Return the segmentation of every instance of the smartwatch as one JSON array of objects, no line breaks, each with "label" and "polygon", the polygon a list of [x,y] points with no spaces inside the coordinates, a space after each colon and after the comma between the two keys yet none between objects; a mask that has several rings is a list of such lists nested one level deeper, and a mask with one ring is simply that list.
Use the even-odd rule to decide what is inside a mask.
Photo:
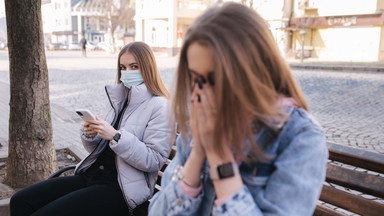
[{"label": "smartwatch", "polygon": [[227,178],[235,176],[235,174],[239,173],[239,171],[236,163],[230,162],[228,163],[222,164],[218,166],[215,168],[211,168],[209,171],[209,175],[212,180],[218,180]]},{"label": "smartwatch", "polygon": [[118,144],[117,143],[119,140],[121,136],[121,134],[118,130],[117,133],[116,133],[111,141],[112,145]]}]

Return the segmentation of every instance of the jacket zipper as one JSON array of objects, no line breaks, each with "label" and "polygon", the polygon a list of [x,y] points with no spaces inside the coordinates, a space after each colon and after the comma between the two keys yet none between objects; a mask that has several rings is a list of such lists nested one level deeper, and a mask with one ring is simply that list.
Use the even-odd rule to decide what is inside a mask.
[{"label": "jacket zipper", "polygon": [[[126,203],[129,208],[130,211],[133,209],[130,207],[128,202],[126,196],[124,189],[124,187],[122,183],[121,176],[119,170],[119,166],[117,161],[117,157],[115,155],[115,161],[116,169],[118,177],[118,181],[122,192],[123,194],[124,199]],[[131,97],[131,92],[130,90],[127,100],[128,100],[127,105],[124,109],[125,110],[122,110],[123,113],[121,115],[120,120],[119,118],[118,129],[120,126],[121,120],[124,115],[125,112],[128,106],[130,97]]]}]

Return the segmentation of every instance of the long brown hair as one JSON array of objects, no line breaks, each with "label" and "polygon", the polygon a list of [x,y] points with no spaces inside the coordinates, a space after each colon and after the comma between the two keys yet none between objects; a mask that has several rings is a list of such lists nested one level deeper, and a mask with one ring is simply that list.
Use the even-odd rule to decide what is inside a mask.
[{"label": "long brown hair", "polygon": [[120,61],[121,56],[126,53],[131,53],[135,58],[137,62],[142,76],[145,84],[149,91],[153,94],[159,96],[163,96],[169,99],[169,93],[164,84],[159,73],[159,72],[154,55],[150,47],[146,43],[142,42],[131,42],[122,48],[118,56],[118,65],[117,83],[121,83],[120,78],[121,78]]},{"label": "long brown hair", "polygon": [[249,138],[253,144],[253,160],[261,161],[267,159],[253,138],[253,134],[264,126],[277,131],[276,124],[284,124],[288,117],[281,106],[277,106],[277,101],[280,96],[293,97],[301,108],[309,110],[302,92],[291,73],[288,65],[282,57],[266,22],[257,13],[243,5],[235,3],[224,3],[223,5],[210,8],[194,21],[186,33],[180,55],[180,60],[177,71],[177,80],[173,105],[176,120],[182,132],[187,132],[188,110],[191,92],[191,75],[188,70],[187,51],[190,45],[195,42],[212,48],[215,67],[214,77],[215,81],[214,89],[216,110],[215,121],[215,148],[221,153],[223,149],[221,139],[229,139],[230,143],[236,152],[245,158],[242,154],[242,147],[245,137]]}]

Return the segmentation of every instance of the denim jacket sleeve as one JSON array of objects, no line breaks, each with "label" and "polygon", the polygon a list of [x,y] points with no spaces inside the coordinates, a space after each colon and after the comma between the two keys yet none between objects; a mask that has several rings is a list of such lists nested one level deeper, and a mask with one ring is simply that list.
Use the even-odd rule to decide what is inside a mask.
[{"label": "denim jacket sleeve", "polygon": [[275,168],[274,172],[270,175],[265,185],[256,189],[255,185],[246,185],[223,204],[213,208],[213,215],[229,216],[230,215],[251,215],[255,216],[264,215],[292,215],[303,216],[312,215],[321,191],[323,183],[325,178],[326,164],[328,157],[328,153],[323,132],[320,126],[308,119],[306,122],[292,122],[283,132],[290,135],[278,138],[277,142],[289,142],[283,151],[277,153],[274,163]]},{"label": "denim jacket sleeve", "polygon": [[189,153],[186,147],[190,142],[191,140],[179,134],[176,144],[177,148],[175,157],[173,158],[171,163],[167,167],[165,171],[161,181],[161,185],[162,189],[153,197],[150,203],[149,210],[149,216],[166,215],[170,216],[179,215],[196,215],[196,211],[197,211],[201,202],[203,195],[202,191],[196,198],[192,198],[185,194],[179,183],[177,179],[172,179],[175,167],[179,165],[183,166],[185,162]]},{"label": "denim jacket sleeve", "polygon": [[[279,143],[279,145],[284,142],[287,146],[280,151],[275,151],[276,154],[273,160],[274,171],[269,175],[264,183],[260,184],[255,176],[254,182],[250,181],[244,181],[244,186],[222,204],[218,206],[214,206],[212,210],[212,215],[229,216],[235,215],[240,216],[250,215],[255,216],[267,215],[271,216],[286,215],[305,216],[312,215],[321,191],[322,185],[325,178],[326,163],[328,156],[323,130],[316,122],[306,116],[302,119],[300,112],[296,112],[293,121],[289,121],[280,134],[274,142]],[[177,181],[171,181],[172,173],[176,165],[184,165],[188,153],[183,147],[188,142],[182,143],[179,136],[177,144],[177,153],[175,158],[167,169],[165,174],[162,179],[162,190],[156,194],[151,203],[149,210],[149,215],[196,215],[196,212],[200,205],[204,205],[202,201],[204,194],[204,190],[194,199],[186,196]]]}]

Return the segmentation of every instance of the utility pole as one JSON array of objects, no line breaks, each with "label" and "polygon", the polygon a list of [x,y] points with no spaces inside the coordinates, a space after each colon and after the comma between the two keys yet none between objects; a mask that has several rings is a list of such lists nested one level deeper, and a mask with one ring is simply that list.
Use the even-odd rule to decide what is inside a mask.
[{"label": "utility pole", "polygon": [[301,45],[301,63],[303,63],[304,57],[304,50],[305,52],[304,48],[305,40],[305,36],[307,33],[307,31],[305,29],[305,25],[304,23],[303,28],[304,29],[300,30],[300,34],[302,38]]}]

